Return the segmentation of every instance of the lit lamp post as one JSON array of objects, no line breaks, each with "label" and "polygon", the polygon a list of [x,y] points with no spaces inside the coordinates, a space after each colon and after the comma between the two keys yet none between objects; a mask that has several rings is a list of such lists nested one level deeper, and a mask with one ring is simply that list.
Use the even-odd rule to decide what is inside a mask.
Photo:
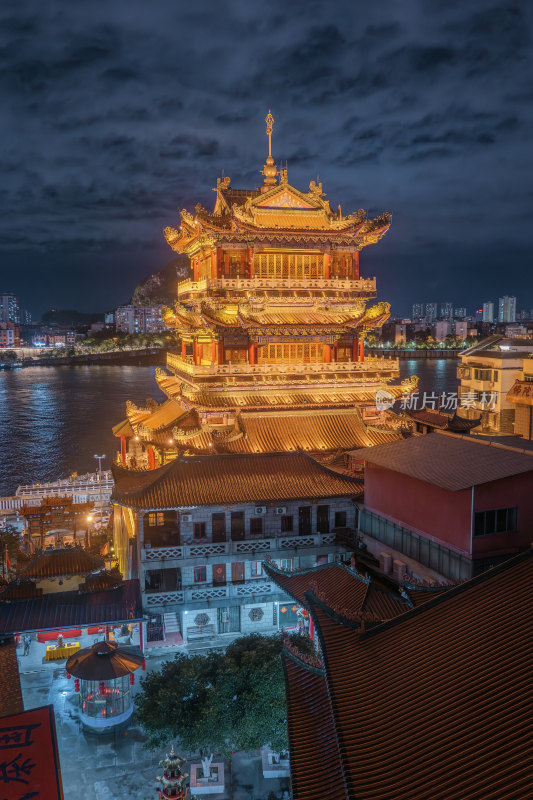
[{"label": "lit lamp post", "polygon": [[90,526],[93,520],[93,519],[92,515],[88,515],[87,518],[87,522],[85,539],[86,549],[90,548],[89,547],[89,532]]},{"label": "lit lamp post", "polygon": [[101,455],[94,454],[94,458],[98,460],[98,472],[99,494],[100,516],[100,521],[102,524],[103,516],[103,511],[102,488],[102,460],[105,458],[105,454]]}]

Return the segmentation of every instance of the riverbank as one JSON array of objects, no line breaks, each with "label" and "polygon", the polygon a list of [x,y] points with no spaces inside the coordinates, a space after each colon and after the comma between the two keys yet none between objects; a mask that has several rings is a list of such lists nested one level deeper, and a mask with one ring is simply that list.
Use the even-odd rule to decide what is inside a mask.
[{"label": "riverbank", "polygon": [[44,355],[39,357],[33,356],[17,356],[17,361],[10,361],[0,362],[0,369],[19,369],[23,367],[93,365],[103,364],[114,365],[130,365],[134,364],[147,365],[159,365],[164,363],[165,348],[147,348],[135,350],[121,350],[99,353],[81,353],[73,355],[61,356]]},{"label": "riverbank", "polygon": [[466,348],[461,348],[453,349],[449,348],[437,349],[428,348],[410,349],[403,349],[366,347],[365,354],[371,356],[382,357],[386,356],[392,358],[412,360],[410,359],[457,359],[464,352]]}]

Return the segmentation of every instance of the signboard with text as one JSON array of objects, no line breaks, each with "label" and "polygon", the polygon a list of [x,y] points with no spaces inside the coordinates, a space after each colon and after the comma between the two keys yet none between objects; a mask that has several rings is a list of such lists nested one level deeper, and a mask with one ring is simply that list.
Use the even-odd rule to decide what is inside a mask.
[{"label": "signboard with text", "polygon": [[0,718],[0,800],[63,800],[63,795],[54,717],[52,704],[36,709]]}]

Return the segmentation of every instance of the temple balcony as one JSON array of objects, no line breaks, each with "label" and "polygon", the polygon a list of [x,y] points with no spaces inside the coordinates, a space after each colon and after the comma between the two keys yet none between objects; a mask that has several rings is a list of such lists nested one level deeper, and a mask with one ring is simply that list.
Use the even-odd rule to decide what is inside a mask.
[{"label": "temple balcony", "polygon": [[323,363],[285,363],[273,364],[269,363],[257,364],[251,364],[242,362],[223,364],[194,364],[191,358],[184,359],[177,354],[167,353],[167,365],[169,369],[195,377],[250,375],[272,375],[276,374],[293,375],[311,375],[342,373],[363,373],[375,371],[399,371],[399,360],[387,357],[368,357],[361,361],[354,361]]},{"label": "temple balcony", "polygon": [[185,603],[189,605],[196,603],[203,605],[208,601],[216,606],[216,601],[231,599],[241,600],[242,604],[253,599],[258,602],[258,596],[265,597],[275,600],[284,595],[276,584],[262,578],[258,578],[240,583],[215,584],[209,583],[186,586],[181,590],[167,591],[157,591],[145,590],[143,600],[144,608],[151,608]]},{"label": "temple balcony", "polygon": [[253,558],[259,557],[263,554],[287,553],[287,551],[296,551],[305,550],[306,554],[322,553],[321,548],[339,544],[337,540],[338,534],[333,533],[312,533],[295,536],[289,535],[278,535],[273,538],[246,539],[241,541],[233,541],[206,543],[194,543],[175,546],[153,547],[145,547],[141,549],[141,562],[156,566],[173,566],[175,561],[182,565],[190,559],[195,562],[200,558],[204,559],[248,555]]},{"label": "temple balcony", "polygon": [[178,283],[178,296],[201,293],[211,290],[234,291],[253,291],[262,289],[266,291],[279,290],[302,290],[306,289],[362,292],[369,296],[376,295],[376,278],[363,278],[357,279],[337,278],[333,277],[328,279],[305,277],[301,278],[272,276],[267,278],[261,277],[244,278],[240,277],[225,277],[216,279],[204,278],[197,281],[187,279]]}]

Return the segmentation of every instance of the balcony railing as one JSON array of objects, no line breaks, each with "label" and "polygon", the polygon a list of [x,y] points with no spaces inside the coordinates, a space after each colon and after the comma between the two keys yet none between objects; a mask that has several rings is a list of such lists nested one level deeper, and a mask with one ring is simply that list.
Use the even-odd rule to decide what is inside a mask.
[{"label": "balcony railing", "polygon": [[225,277],[217,279],[205,278],[195,281],[187,279],[178,283],[178,295],[202,292],[208,290],[244,291],[261,289],[270,290],[287,289],[291,290],[304,289],[317,289],[321,290],[328,289],[372,293],[376,293],[376,278],[363,278],[357,279],[337,278],[333,277],[328,279],[305,277],[300,278],[288,277],[270,277],[266,278],[258,277],[246,278],[236,277],[232,278]]},{"label": "balcony railing", "polygon": [[368,357],[362,362],[304,363],[262,364],[236,363],[222,364],[194,364],[189,358],[185,359],[176,354],[167,353],[167,366],[171,369],[194,376],[203,377],[213,376],[258,375],[279,374],[300,376],[339,373],[361,373],[374,370],[379,371],[384,371],[399,370],[399,360],[386,357]]},{"label": "balcony railing", "polygon": [[145,562],[164,561],[172,559],[182,560],[247,554],[256,555],[278,551],[297,550],[337,544],[337,533],[315,533],[313,534],[295,536],[289,535],[279,535],[273,538],[260,538],[216,543],[192,544],[176,546],[146,547],[141,549],[141,560]]},{"label": "balcony railing", "polygon": [[275,583],[259,578],[240,583],[214,584],[199,584],[192,586],[187,586],[180,590],[169,591],[145,590],[144,605],[148,608],[168,605],[181,604],[200,601],[205,602],[213,600],[253,597],[259,595],[280,594],[281,590]]}]

